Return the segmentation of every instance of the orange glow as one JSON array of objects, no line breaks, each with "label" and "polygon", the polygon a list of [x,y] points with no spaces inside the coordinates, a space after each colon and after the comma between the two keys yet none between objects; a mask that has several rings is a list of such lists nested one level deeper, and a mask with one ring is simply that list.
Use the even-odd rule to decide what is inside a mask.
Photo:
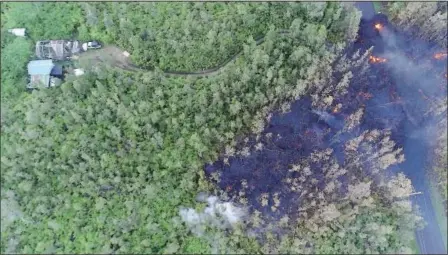
[{"label": "orange glow", "polygon": [[440,60],[438,59],[446,58],[448,54],[446,53],[436,53],[435,55],[434,53],[434,58]]},{"label": "orange glow", "polygon": [[372,63],[382,63],[387,62],[387,59],[385,58],[377,57],[373,56],[369,56],[369,62]]},{"label": "orange glow", "polygon": [[382,24],[378,23],[374,25],[375,29],[380,30],[378,31],[382,30],[383,26]]},{"label": "orange glow", "polygon": [[334,113],[338,113],[340,109],[336,106],[337,107],[334,107],[332,112]]}]

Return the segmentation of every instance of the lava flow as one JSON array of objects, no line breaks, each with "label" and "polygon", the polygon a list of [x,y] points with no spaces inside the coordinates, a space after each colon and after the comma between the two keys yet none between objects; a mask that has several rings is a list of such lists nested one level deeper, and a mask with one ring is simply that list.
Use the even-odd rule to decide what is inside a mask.
[{"label": "lava flow", "polygon": [[382,63],[387,62],[387,59],[385,58],[377,57],[373,56],[369,56],[369,62],[372,63]]},{"label": "lava flow", "polygon": [[374,25],[375,29],[379,30],[380,32],[383,28],[383,25],[379,23],[378,23]]},{"label": "lava flow", "polygon": [[436,53],[435,55],[434,53],[434,58],[439,60],[447,57],[448,53]]},{"label": "lava flow", "polygon": [[334,113],[338,113],[340,110],[338,106],[335,106],[332,111]]}]

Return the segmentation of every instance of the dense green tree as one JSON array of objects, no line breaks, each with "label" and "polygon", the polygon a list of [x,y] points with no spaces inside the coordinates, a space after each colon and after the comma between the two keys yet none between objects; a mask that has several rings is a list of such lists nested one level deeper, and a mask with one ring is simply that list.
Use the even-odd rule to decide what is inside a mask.
[{"label": "dense green tree", "polygon": [[13,36],[2,32],[1,65],[1,70],[2,74],[1,79],[1,94],[2,104],[9,100],[17,100],[17,98],[25,89],[27,82],[27,75],[26,66],[28,61],[32,55],[31,42],[24,38],[13,38]]},{"label": "dense green tree", "polygon": [[398,24],[403,29],[429,41],[436,42],[445,49],[447,46],[447,34],[446,27],[448,6],[446,2],[417,2],[409,3],[391,2],[387,5],[387,9],[391,16],[392,21]]},{"label": "dense green tree", "polygon": [[[303,171],[303,178],[291,182],[291,189],[298,181],[309,180],[299,192],[314,192],[317,197],[307,195],[302,213],[308,213],[309,224],[288,224],[288,217],[283,217],[279,224],[291,227],[292,233],[302,232],[294,238],[287,236],[278,243],[273,231],[267,231],[266,242],[259,242],[253,237],[248,237],[242,226],[225,230],[206,226],[206,236],[197,236],[179,219],[179,208],[184,207],[201,207],[194,197],[201,191],[212,191],[212,187],[205,178],[202,168],[205,163],[216,160],[224,147],[229,156],[233,154],[248,155],[249,150],[237,151],[233,149],[237,139],[251,130],[260,133],[272,110],[282,107],[286,111],[290,102],[310,91],[318,99],[336,89],[342,94],[351,76],[347,74],[345,80],[333,79],[331,67],[347,41],[351,41],[360,15],[348,4],[330,3],[112,3],[2,3],[2,95],[8,100],[1,110],[1,148],[2,252],[41,253],[208,253],[212,252],[235,253],[319,251],[339,252],[347,245],[353,251],[395,251],[405,244],[394,240],[388,248],[383,238],[394,239],[400,214],[387,211],[352,213],[356,205],[369,205],[370,184],[362,167],[366,161],[377,171],[400,160],[400,153],[386,135],[374,143],[363,135],[347,143],[348,156],[344,166],[338,166],[327,151],[313,153],[307,162],[321,161],[325,166],[314,171],[324,171],[329,184],[317,191],[309,169]],[[93,66],[81,77],[68,77],[60,87],[23,93],[26,82],[26,63],[31,57],[31,48],[35,40],[64,38],[99,39],[105,43],[116,44],[130,52],[135,63],[145,67],[154,67],[155,71],[138,70],[131,72],[101,64]],[[208,76],[166,76],[160,69],[188,71],[219,66],[234,57],[226,66]],[[336,197],[337,177],[345,175],[352,177],[349,196]],[[364,234],[373,234],[382,238],[367,248],[359,243],[362,238],[355,235],[350,226],[361,228]],[[329,242],[339,242],[340,236],[332,228],[342,224],[350,235],[351,244],[332,247]],[[25,26],[29,32],[29,39],[7,37],[3,29]],[[367,151],[358,161],[355,155],[359,144]],[[313,248],[297,238],[313,237]],[[387,203],[388,187],[385,183],[380,194]],[[377,228],[374,223],[385,220],[390,222]],[[275,193],[271,198],[280,203]],[[264,220],[254,214],[252,219]],[[21,100],[13,100],[16,93]],[[351,128],[357,124],[355,116]],[[408,210],[406,215],[415,215]]]}]

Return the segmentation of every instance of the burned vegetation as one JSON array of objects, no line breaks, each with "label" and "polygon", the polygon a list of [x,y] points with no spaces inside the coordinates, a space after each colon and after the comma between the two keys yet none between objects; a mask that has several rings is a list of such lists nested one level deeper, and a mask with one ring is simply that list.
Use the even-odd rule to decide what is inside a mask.
[{"label": "burned vegetation", "polygon": [[[370,209],[391,213],[399,213],[409,220],[409,228],[403,228],[404,237],[412,233],[413,226],[421,224],[421,218],[416,214],[409,197],[418,194],[407,177],[402,172],[415,177],[417,169],[402,169],[405,158],[403,147],[420,126],[430,123],[431,102],[445,100],[446,86],[433,86],[446,83],[446,78],[437,74],[446,69],[446,63],[436,61],[446,57],[446,53],[434,53],[438,48],[401,35],[389,24],[385,16],[377,15],[373,20],[361,22],[358,38],[329,69],[328,75],[320,81],[325,86],[314,86],[309,95],[290,104],[286,103],[277,111],[267,116],[264,130],[245,138],[241,138],[231,146],[227,146],[220,160],[203,167],[206,173],[220,188],[222,197],[249,208],[252,213],[248,227],[259,234],[261,229],[269,229],[271,234],[258,236],[266,242],[273,233],[279,238],[291,231],[305,240],[310,235],[333,236],[329,233],[346,232],[348,226],[353,226]],[[340,247],[328,248],[332,252],[407,252],[408,240],[399,238],[399,246],[388,245],[380,246],[370,245],[345,250]],[[326,245],[311,247],[319,242],[318,238],[311,242],[302,241],[301,246],[302,251],[317,251]],[[424,73],[408,77],[416,68],[427,67]],[[402,56],[413,62],[407,66],[397,66],[402,64],[398,58]],[[265,245],[266,252],[278,252],[283,248]],[[420,146],[418,143],[407,146]]]},{"label": "burned vegetation", "polygon": [[[440,139],[433,145],[433,138],[446,124],[446,50],[442,50],[395,31],[383,15],[359,22],[361,13],[349,2],[245,3],[47,3],[2,3],[1,98],[1,253],[169,253],[211,254],[304,253],[330,254],[411,253],[410,244],[423,220],[414,207],[427,199],[424,168],[428,152],[446,153]],[[84,75],[67,77],[60,86],[31,92],[25,91],[27,80],[26,64],[34,54],[31,50],[37,41],[63,38],[83,41],[98,40],[106,46],[102,50],[87,52],[73,61],[73,67],[85,69]],[[446,25],[440,13],[417,17],[420,6],[429,11],[432,4],[409,4],[405,9],[395,3],[398,19],[425,24],[425,36]],[[438,225],[430,221],[423,236],[437,243]],[[14,37],[8,29],[26,27],[27,37]],[[440,247],[428,244],[426,253],[442,253]],[[441,31],[432,39],[447,39]],[[440,173],[446,173],[446,165],[440,164]]]}]

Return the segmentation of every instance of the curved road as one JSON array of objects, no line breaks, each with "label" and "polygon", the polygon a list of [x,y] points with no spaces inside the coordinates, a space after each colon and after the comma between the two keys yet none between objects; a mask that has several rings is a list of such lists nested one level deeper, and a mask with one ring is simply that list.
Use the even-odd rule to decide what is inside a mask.
[{"label": "curved road", "polygon": [[[446,254],[446,248],[436,219],[429,192],[430,190],[425,181],[424,166],[424,153],[426,150],[424,145],[416,146],[415,142],[408,139],[404,146],[405,154],[422,155],[419,157],[409,156],[403,166],[406,166],[402,169],[415,169],[415,166],[420,166],[421,170],[419,174],[411,173],[407,173],[417,191],[422,191],[423,195],[414,196],[413,201],[419,205],[422,215],[427,224],[425,228],[416,233],[417,242],[421,253],[426,254]],[[197,77],[213,75],[218,73],[231,62],[236,60],[243,52],[242,50],[218,66],[213,68],[202,70],[189,72],[181,71],[163,70],[163,74],[174,76],[190,76]],[[362,19],[368,20],[374,17],[376,13],[372,2],[356,2],[355,6],[362,12]],[[127,58],[121,68],[132,71],[147,71],[149,70],[140,68],[130,63]],[[260,45],[265,41],[265,36],[256,40],[256,45]],[[279,35],[289,34],[289,30],[278,30]],[[100,60],[101,54],[96,53],[95,59]],[[108,56],[116,59],[120,62],[114,53]],[[410,151],[411,150],[418,150],[418,152]],[[413,145],[406,145],[411,142]]]},{"label": "curved road", "polygon": [[[199,71],[187,72],[182,71],[178,71],[164,70],[163,72],[166,74],[171,75],[192,76],[199,76],[210,75],[218,73],[220,70],[240,56],[242,54],[243,50],[242,50],[221,64],[216,67]],[[263,43],[265,39],[265,36],[262,37],[256,40],[256,44],[257,46]],[[280,30],[276,32],[280,35],[289,34],[289,30]]]},{"label": "curved road", "polygon": [[[185,76],[198,77],[214,75],[218,73],[225,67],[230,63],[234,61],[242,54],[243,50],[242,50],[237,53],[222,63],[215,67],[209,69],[194,71],[187,72],[185,71],[163,70],[162,71],[164,74],[172,76]],[[137,66],[133,64],[126,60],[126,66],[131,67],[131,69],[127,68],[123,68],[132,71],[147,71],[150,69],[144,69]],[[265,36],[262,37],[255,40],[257,46],[265,42]],[[276,31],[280,35],[290,34],[289,30],[283,30],[285,29]],[[113,46],[110,46],[103,49],[104,50],[115,48]],[[96,59],[102,58],[101,56],[97,56]],[[96,55],[101,55],[100,53]],[[111,54],[111,56],[113,55],[115,54]],[[99,52],[101,51],[96,51]]]}]

